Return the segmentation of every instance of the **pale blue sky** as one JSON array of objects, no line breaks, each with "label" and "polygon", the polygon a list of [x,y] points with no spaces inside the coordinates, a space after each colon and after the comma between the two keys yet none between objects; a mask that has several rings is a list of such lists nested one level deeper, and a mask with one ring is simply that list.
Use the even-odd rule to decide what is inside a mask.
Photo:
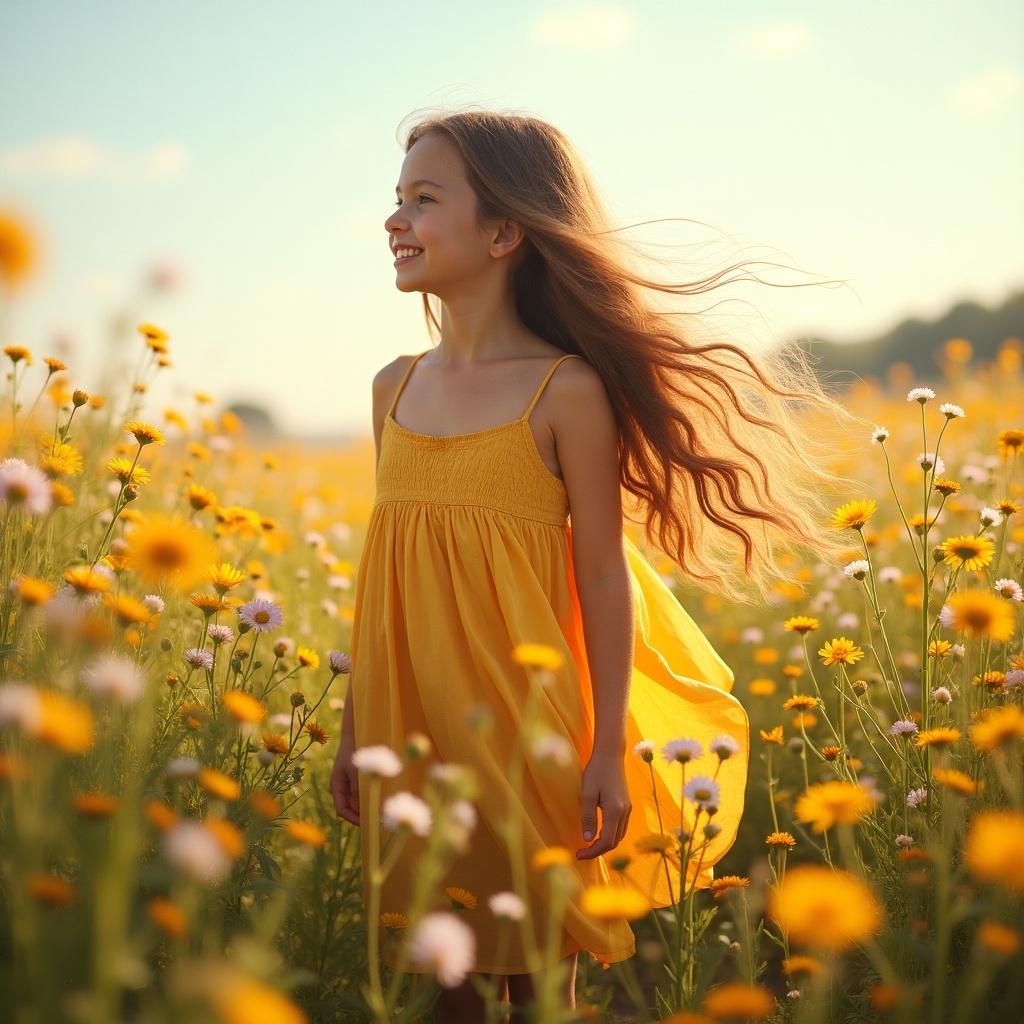
[{"label": "pale blue sky", "polygon": [[[170,262],[185,275],[179,291],[131,311],[134,320],[152,319],[170,331],[175,369],[151,397],[154,414],[198,386],[225,400],[247,397],[270,404],[284,427],[300,431],[369,431],[371,376],[396,354],[428,348],[419,294],[398,293],[385,229],[403,156],[396,135],[400,121],[417,108],[476,103],[533,114],[555,123],[577,144],[619,224],[661,217],[694,218],[711,228],[668,223],[633,230],[632,238],[689,245],[676,255],[703,258],[702,272],[747,256],[774,259],[824,277],[851,278],[851,287],[770,288],[749,284],[730,289],[732,312],[752,345],[811,331],[839,339],[867,336],[906,315],[932,316],[962,297],[996,302],[1024,283],[1020,255],[1024,224],[1024,10],[1018,0],[774,3],[489,3],[443,0],[434,3],[102,2],[5,3],[0,13],[0,203],[30,215],[46,235],[46,270],[9,316],[7,341],[57,355],[56,335],[68,335],[75,383],[87,387],[97,376],[105,326],[152,263]],[[805,280],[797,272],[766,272],[777,283]]]}]

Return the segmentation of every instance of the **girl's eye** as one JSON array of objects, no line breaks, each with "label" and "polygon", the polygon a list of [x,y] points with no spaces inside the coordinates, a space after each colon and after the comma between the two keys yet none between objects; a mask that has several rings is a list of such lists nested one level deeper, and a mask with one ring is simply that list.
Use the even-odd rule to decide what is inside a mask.
[{"label": "girl's eye", "polygon": [[[422,200],[426,199],[432,201],[431,197],[424,195],[420,195],[418,198]],[[394,203],[395,206],[401,206],[401,200],[396,200]]]}]

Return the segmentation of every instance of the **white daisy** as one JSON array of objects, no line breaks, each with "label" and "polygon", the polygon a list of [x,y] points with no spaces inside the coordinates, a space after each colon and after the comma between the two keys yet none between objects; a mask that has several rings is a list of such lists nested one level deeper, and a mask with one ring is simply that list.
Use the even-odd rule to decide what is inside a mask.
[{"label": "white daisy", "polygon": [[454,988],[462,984],[475,962],[476,940],[473,931],[461,918],[450,912],[427,913],[420,921],[407,941],[410,960],[418,965],[434,968],[439,984],[447,988]]},{"label": "white daisy", "polygon": [[845,612],[837,618],[836,623],[838,629],[845,632],[850,632],[857,629],[860,624],[859,616],[853,612]]},{"label": "white daisy", "polygon": [[718,756],[720,760],[725,760],[738,753],[740,748],[738,743],[732,736],[725,734],[721,734],[712,738],[709,744],[710,750]]},{"label": "white daisy", "polygon": [[650,740],[642,740],[634,744],[633,750],[636,755],[646,762],[651,763],[654,757],[654,742]]},{"label": "white daisy", "polygon": [[848,563],[843,570],[845,576],[859,580],[863,580],[870,569],[870,565],[868,561],[864,559],[859,559]]},{"label": "white daisy", "polygon": [[949,402],[941,404],[939,409],[948,419],[957,418],[963,418],[966,412],[959,406]]},{"label": "white daisy", "polygon": [[1018,582],[1009,578],[1000,578],[995,581],[994,588],[1001,596],[1010,600],[1021,602],[1024,598],[1024,591]]},{"label": "white daisy", "polygon": [[174,825],[165,835],[163,841],[164,855],[171,864],[202,883],[209,885],[216,885],[227,877],[231,870],[232,859],[218,840],[209,830],[197,821],[187,820]]},{"label": "white daisy", "polygon": [[702,756],[703,752],[701,744],[695,739],[684,739],[669,740],[662,748],[662,753],[666,761],[671,762],[687,763]]},{"label": "white daisy", "polygon": [[430,833],[432,822],[432,811],[425,801],[409,792],[403,791],[392,794],[382,804],[381,819],[383,827],[390,831],[396,831],[404,826],[419,836],[424,837]]},{"label": "white daisy", "polygon": [[513,921],[521,921],[525,916],[525,905],[523,901],[516,893],[504,891],[493,894],[488,899],[488,904],[493,913],[500,918],[506,918]]},{"label": "white daisy", "polygon": [[983,507],[979,514],[980,523],[985,526],[993,526],[998,525],[1002,520],[1002,513],[997,509],[989,507]]},{"label": "white daisy", "polygon": [[34,733],[41,720],[42,708],[37,689],[32,685],[21,682],[8,682],[0,686],[0,726],[15,725],[30,734]]},{"label": "white daisy", "polygon": [[165,774],[171,778],[193,778],[197,776],[202,767],[202,763],[197,759],[189,757],[179,757],[169,760],[165,769]]},{"label": "white daisy", "polygon": [[565,767],[572,763],[572,748],[565,738],[553,733],[536,739],[532,745],[533,756],[540,761],[545,761],[549,760],[553,763]]},{"label": "white daisy", "polygon": [[163,599],[157,595],[153,594],[148,594],[143,599],[143,603],[152,614],[159,614],[163,612],[165,608],[165,603]]},{"label": "white daisy", "polygon": [[144,679],[142,673],[132,659],[115,654],[106,654],[95,657],[80,672],[80,680],[94,693],[102,696],[115,697],[123,703],[131,703],[138,699],[144,691]]},{"label": "white daisy", "polygon": [[349,655],[338,650],[331,650],[328,655],[328,662],[333,673],[337,674],[342,673],[349,673],[351,670],[351,660]]},{"label": "white daisy", "polygon": [[917,462],[926,473],[934,468],[934,475],[941,475],[945,470],[944,461],[934,452],[923,452],[917,456]]},{"label": "white daisy", "polygon": [[393,777],[398,775],[402,768],[402,761],[390,747],[383,745],[361,747],[352,754],[352,763],[360,772],[385,777]]},{"label": "white daisy", "polygon": [[213,653],[205,649],[192,647],[193,648],[186,648],[183,655],[185,662],[192,667],[207,670],[213,669],[214,659]]},{"label": "white daisy", "polygon": [[910,390],[907,395],[907,401],[911,402],[916,401],[923,405],[929,400],[935,398],[936,394],[931,388],[925,387],[918,387]]},{"label": "white daisy", "polygon": [[23,507],[30,515],[44,515],[49,512],[52,504],[52,488],[46,476],[37,468],[18,458],[8,458],[0,462],[0,500],[6,501],[9,505]]},{"label": "white daisy", "polygon": [[879,569],[876,575],[879,581],[883,583],[890,582],[897,582],[903,577],[903,571],[899,568],[895,566],[887,566]]},{"label": "white daisy", "polygon": [[887,428],[880,426],[876,426],[871,436],[872,443],[883,443],[891,435]]}]

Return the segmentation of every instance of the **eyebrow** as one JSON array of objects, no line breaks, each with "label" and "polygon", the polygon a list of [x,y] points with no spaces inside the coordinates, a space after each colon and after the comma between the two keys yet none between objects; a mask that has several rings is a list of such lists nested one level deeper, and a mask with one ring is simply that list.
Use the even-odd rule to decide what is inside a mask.
[{"label": "eyebrow", "polygon": [[[409,184],[409,188],[411,189],[421,184],[429,184],[444,191],[444,187],[440,184],[429,179],[419,179]],[[395,189],[396,193],[401,193],[401,188],[396,185]]]}]

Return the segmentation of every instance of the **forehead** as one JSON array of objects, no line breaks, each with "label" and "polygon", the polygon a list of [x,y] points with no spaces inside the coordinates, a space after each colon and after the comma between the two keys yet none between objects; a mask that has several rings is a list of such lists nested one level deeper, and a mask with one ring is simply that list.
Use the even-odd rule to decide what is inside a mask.
[{"label": "forehead", "polygon": [[416,141],[408,151],[403,161],[399,188],[420,179],[429,179],[442,188],[451,190],[466,180],[463,170],[461,157],[456,147],[449,141],[441,136],[428,134]]}]

